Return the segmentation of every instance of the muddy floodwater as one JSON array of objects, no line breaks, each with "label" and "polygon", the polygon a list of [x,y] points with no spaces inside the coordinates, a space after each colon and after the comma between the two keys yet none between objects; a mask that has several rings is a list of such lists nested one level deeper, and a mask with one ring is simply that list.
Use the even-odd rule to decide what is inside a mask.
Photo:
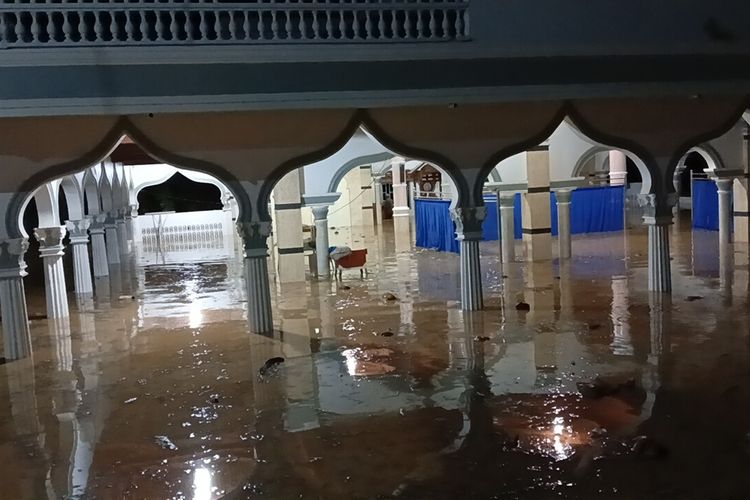
[{"label": "muddy floodwater", "polygon": [[[34,359],[0,365],[0,456],[3,499],[371,499],[394,498],[417,499],[750,499],[750,355],[747,245],[720,252],[717,233],[690,231],[685,222],[672,232],[674,294],[670,300],[647,293],[647,244],[644,230],[574,238],[571,262],[500,265],[496,241],[481,244],[486,310],[473,314],[460,311],[458,256],[412,248],[410,235],[387,226],[378,233],[337,231],[335,237],[355,248],[368,247],[369,274],[343,272],[343,280],[272,286],[276,330],[267,336],[249,334],[241,262],[235,258],[205,262],[178,262],[147,265],[135,258],[98,285],[95,302],[72,302],[70,322],[31,319]],[[44,310],[43,291],[27,290],[31,317]]]}]

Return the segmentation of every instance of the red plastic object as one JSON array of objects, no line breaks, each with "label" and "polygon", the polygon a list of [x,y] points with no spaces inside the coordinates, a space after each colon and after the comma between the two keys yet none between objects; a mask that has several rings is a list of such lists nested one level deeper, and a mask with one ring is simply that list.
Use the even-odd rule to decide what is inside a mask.
[{"label": "red plastic object", "polygon": [[360,268],[366,266],[366,261],[367,251],[365,248],[360,250],[352,250],[351,254],[340,258],[336,262],[337,267],[348,269],[353,268]]}]

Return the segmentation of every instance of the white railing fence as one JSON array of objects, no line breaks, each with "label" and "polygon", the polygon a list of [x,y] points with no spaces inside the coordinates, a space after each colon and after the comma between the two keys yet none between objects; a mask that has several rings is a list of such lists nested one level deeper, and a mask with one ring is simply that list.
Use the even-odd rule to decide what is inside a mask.
[{"label": "white railing fence", "polygon": [[226,249],[234,235],[231,221],[223,210],[177,213],[161,213],[141,215],[136,218],[138,228],[136,234],[139,239],[138,245],[141,252],[146,253],[159,253],[182,252],[199,250]]},{"label": "white railing fence", "polygon": [[175,45],[294,43],[432,42],[465,40],[469,38],[469,0],[251,0],[242,2],[218,0],[20,0],[0,3],[0,47]]}]

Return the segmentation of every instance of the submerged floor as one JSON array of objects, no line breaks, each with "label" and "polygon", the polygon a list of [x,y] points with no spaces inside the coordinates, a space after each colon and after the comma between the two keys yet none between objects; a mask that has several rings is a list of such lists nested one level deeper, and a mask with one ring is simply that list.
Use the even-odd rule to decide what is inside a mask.
[{"label": "submerged floor", "polygon": [[[272,338],[248,334],[240,267],[237,261],[136,267],[130,280],[114,274],[110,293],[73,311],[69,327],[33,319],[34,359],[0,366],[0,459],[4,465],[1,498],[291,498],[360,499],[621,498],[746,499],[750,486],[750,356],[747,247],[737,245],[734,273],[721,270],[716,233],[692,233],[685,229],[673,232],[674,297],[659,303],[646,292],[646,240],[644,231],[575,238],[571,263],[499,265],[496,242],[482,244],[487,311],[462,314],[458,302],[458,257],[410,248],[410,238],[387,229],[378,236],[354,237],[352,246],[367,246],[371,263],[368,277],[345,273],[343,282],[317,282],[274,287],[277,329]],[[39,294],[29,293],[30,309],[43,307]],[[266,360],[281,356],[286,362],[265,368]],[[515,310],[523,300],[531,311]]]}]

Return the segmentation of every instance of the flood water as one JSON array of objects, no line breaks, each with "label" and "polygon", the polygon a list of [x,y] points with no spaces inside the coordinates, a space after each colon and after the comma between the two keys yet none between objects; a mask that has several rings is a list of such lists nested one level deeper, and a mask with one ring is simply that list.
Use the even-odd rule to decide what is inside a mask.
[{"label": "flood water", "polygon": [[[499,264],[497,242],[482,243],[486,311],[463,313],[458,302],[458,256],[411,248],[410,236],[388,226],[379,234],[337,234],[355,248],[368,247],[369,274],[344,273],[343,280],[272,286],[276,331],[267,337],[248,333],[241,262],[234,260],[142,266],[130,263],[100,286],[96,304],[71,302],[70,325],[32,319],[34,359],[0,365],[0,459],[3,463],[1,498],[182,499],[250,498],[295,499],[546,499],[550,498],[675,499],[750,499],[750,355],[747,246],[737,245],[734,253],[719,252],[717,233],[690,232],[684,225],[672,233],[674,294],[670,301],[647,294],[647,250],[644,230],[575,238],[570,263]],[[30,312],[44,310],[41,291],[28,290]],[[273,357],[284,357],[283,363],[265,365]],[[529,305],[529,312],[515,309],[520,301]]]}]

